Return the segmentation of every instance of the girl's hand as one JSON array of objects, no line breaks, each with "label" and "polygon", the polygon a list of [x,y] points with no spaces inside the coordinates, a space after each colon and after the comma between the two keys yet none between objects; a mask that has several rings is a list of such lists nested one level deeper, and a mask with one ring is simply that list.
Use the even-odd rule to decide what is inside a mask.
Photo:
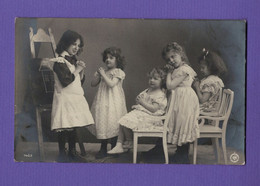
[{"label": "girl's hand", "polygon": [[99,72],[97,70],[94,74],[94,78],[95,77],[99,78],[100,76]]},{"label": "girl's hand", "polygon": [[166,64],[164,67],[165,71],[168,73],[169,73],[173,72],[174,68],[172,65]]},{"label": "girl's hand", "polygon": [[84,62],[80,60],[79,61],[78,60],[76,64],[79,66],[82,66],[84,69],[86,66],[85,62]]},{"label": "girl's hand", "polygon": [[136,103],[138,104],[142,104],[144,100],[142,99],[144,98],[143,95],[138,95],[136,99]]},{"label": "girl's hand", "polygon": [[101,67],[98,69],[98,73],[102,76],[106,75],[105,74],[105,71],[103,67]]},{"label": "girl's hand", "polygon": [[200,81],[197,79],[195,79],[193,83],[194,88],[198,89],[200,85]]}]

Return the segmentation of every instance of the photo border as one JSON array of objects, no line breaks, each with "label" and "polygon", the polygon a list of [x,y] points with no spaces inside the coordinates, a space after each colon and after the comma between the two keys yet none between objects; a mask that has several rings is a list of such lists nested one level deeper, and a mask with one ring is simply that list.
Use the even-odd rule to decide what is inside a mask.
[{"label": "photo border", "polygon": [[[25,0],[26,1],[2,0],[0,11],[2,15],[0,21],[2,29],[0,30],[1,40],[0,44],[2,57],[0,65],[1,89],[1,112],[2,128],[0,136],[1,145],[0,172],[0,185],[95,185],[188,185],[257,185],[259,180],[259,159],[260,155],[258,135],[260,130],[259,119],[259,103],[258,98],[259,92],[258,79],[260,79],[260,73],[256,73],[260,66],[258,62],[260,55],[259,51],[260,47],[260,41],[259,32],[260,24],[259,20],[260,14],[258,9],[260,6],[260,2],[249,0],[218,0],[214,1],[202,0],[191,1],[183,0],[164,1],[148,0],[142,1],[138,0],[126,1],[115,0],[111,1],[86,1],[82,0],[76,1],[70,1],[64,0],[61,2],[51,0],[39,1],[40,2]],[[20,163],[14,162],[14,64],[15,60],[14,49],[15,26],[14,22],[16,17],[50,17],[93,18],[112,18],[179,19],[243,19],[247,20],[247,63],[247,74],[246,93],[247,97],[246,104],[246,150],[246,163],[244,166],[220,165],[181,165],[125,164],[71,164],[49,163]]]}]

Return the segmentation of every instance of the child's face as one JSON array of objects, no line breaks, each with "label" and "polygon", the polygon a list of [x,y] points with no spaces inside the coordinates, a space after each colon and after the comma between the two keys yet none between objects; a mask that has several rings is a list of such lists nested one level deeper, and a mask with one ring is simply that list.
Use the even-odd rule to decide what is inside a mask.
[{"label": "child's face", "polygon": [[161,88],[161,82],[162,80],[160,76],[158,76],[160,75],[156,73],[154,74],[150,77],[149,78],[149,87],[153,89]]},{"label": "child's face", "polygon": [[183,62],[180,55],[172,50],[168,52],[165,57],[166,58],[167,64],[168,64],[174,67],[175,68],[176,68],[180,67],[183,63]]},{"label": "child's face", "polygon": [[105,62],[105,63],[108,68],[109,69],[116,68],[117,64],[116,61],[116,57],[112,56],[111,54],[107,54],[107,56]]},{"label": "child's face", "polygon": [[68,47],[67,51],[69,54],[69,55],[73,56],[71,55],[76,55],[78,52],[80,48],[80,39],[78,39]]},{"label": "child's face", "polygon": [[210,69],[209,69],[206,61],[201,61],[200,64],[200,71],[203,77],[206,77],[210,75],[211,74]]}]

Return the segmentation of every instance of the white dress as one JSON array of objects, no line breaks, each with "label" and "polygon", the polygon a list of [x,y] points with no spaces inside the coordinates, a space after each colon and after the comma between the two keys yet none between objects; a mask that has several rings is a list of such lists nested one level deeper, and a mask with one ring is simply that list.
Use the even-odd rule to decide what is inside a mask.
[{"label": "white dress", "polygon": [[168,110],[171,114],[169,121],[169,125],[168,142],[180,146],[188,142],[192,142],[199,137],[199,128],[197,119],[199,115],[199,101],[197,96],[195,92],[191,87],[191,85],[196,75],[196,73],[192,68],[185,64],[180,67],[176,69],[172,72],[172,79],[179,77],[188,75],[178,86],[173,92],[174,96],[173,97],[173,110]]},{"label": "white dress", "polygon": [[111,88],[107,86],[107,85],[102,78],[95,97],[91,109],[91,111],[95,121],[95,125],[88,127],[89,131],[97,137],[97,139],[108,139],[119,135],[119,125],[118,121],[121,117],[127,113],[127,111],[125,99],[125,95],[122,87],[123,81],[125,78],[125,74],[120,68],[116,68],[105,72],[110,79],[117,78],[120,80],[115,86]]},{"label": "white dress", "polygon": [[148,130],[151,129],[161,129],[162,124],[161,119],[157,117],[165,114],[165,110],[167,105],[167,101],[166,94],[162,91],[158,92],[157,94],[151,95],[148,94],[148,89],[147,89],[145,90],[138,95],[142,96],[146,102],[152,104],[152,103],[156,103],[159,105],[159,109],[155,112],[153,113],[148,110],[141,105],[139,104],[132,107],[133,109],[135,109],[128,113],[119,120],[120,125],[121,125],[130,129],[140,130],[144,129]]},{"label": "white dress", "polygon": [[[81,84],[80,75],[75,76],[75,80],[67,86],[63,87],[60,82],[56,73],[54,71],[54,80],[55,80],[53,100],[52,109],[51,130],[57,130],[57,131],[65,129],[70,129],[76,127],[81,127],[89,125],[95,123],[89,109],[89,106],[84,96],[84,92]],[[75,70],[75,66],[67,62],[66,64],[71,72],[72,74]]]},{"label": "white dress", "polygon": [[214,75],[211,75],[207,77],[203,79],[202,79],[199,87],[201,92],[204,93],[209,92],[207,93],[211,93],[211,95],[207,102],[204,103],[200,105],[200,109],[205,112],[216,111],[219,106],[220,102],[219,98],[221,93],[222,93],[222,88],[224,87],[224,83],[223,82],[218,76]]}]

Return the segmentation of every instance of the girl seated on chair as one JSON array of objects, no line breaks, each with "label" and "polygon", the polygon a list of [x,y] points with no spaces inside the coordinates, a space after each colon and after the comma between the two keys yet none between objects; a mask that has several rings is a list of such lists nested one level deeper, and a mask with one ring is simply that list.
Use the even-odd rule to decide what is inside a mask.
[{"label": "girl seated on chair", "polygon": [[220,78],[222,76],[226,73],[227,69],[225,64],[221,57],[219,55],[212,51],[207,50],[204,48],[199,58],[200,71],[203,78],[203,79],[199,81],[198,78],[193,84],[193,85],[199,99],[200,105],[200,110],[204,111],[205,112],[210,112],[215,111],[218,109],[220,102],[219,97],[222,92],[222,88],[224,87],[224,83],[223,82]]},{"label": "girl seated on chair", "polygon": [[[167,105],[167,101],[164,86],[165,88],[165,81],[166,75],[162,68],[155,68],[148,74],[149,78],[149,88],[145,90],[138,95],[136,99],[136,105],[132,106],[133,110],[122,117],[119,121],[120,127],[118,139],[116,145],[112,150],[108,151],[108,154],[112,154],[123,153],[125,148],[131,148],[133,143],[132,132],[133,129],[138,130],[146,129],[147,130],[152,129],[158,127],[162,127],[162,120],[157,116],[161,116],[165,114],[165,110]],[[126,142],[123,144],[124,140]]]}]

